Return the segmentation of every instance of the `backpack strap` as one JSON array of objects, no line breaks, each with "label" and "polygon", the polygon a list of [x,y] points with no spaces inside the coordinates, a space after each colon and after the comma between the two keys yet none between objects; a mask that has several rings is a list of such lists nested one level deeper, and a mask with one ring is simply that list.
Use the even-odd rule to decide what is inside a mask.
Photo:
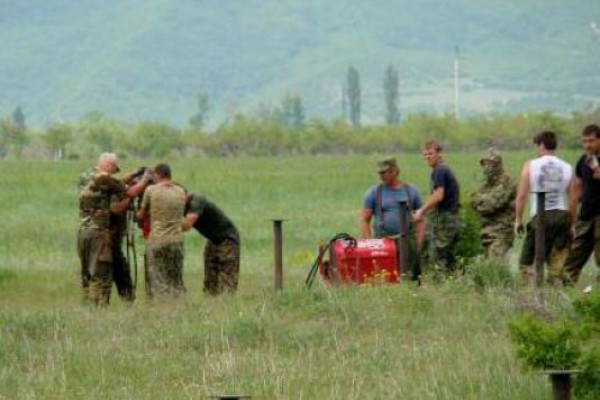
[{"label": "backpack strap", "polygon": [[375,198],[376,205],[375,203],[376,208],[375,210],[377,219],[379,234],[383,233],[384,231],[384,222],[383,215],[382,200],[383,184],[379,184],[376,189]]},{"label": "backpack strap", "polygon": [[[382,202],[383,183],[377,186],[375,194],[375,210],[379,232],[380,233],[384,233],[384,223]],[[411,189],[408,183],[405,183],[402,188],[406,195],[408,202],[407,200],[408,212],[414,211],[413,204],[414,197],[411,194]]]}]

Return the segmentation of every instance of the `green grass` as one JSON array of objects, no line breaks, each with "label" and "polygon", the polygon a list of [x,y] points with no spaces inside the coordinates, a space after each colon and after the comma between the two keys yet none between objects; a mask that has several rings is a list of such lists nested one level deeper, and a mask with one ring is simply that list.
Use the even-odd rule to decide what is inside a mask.
[{"label": "green grass", "polygon": [[[243,240],[240,292],[234,297],[208,298],[202,294],[202,241],[196,233],[186,234],[185,282],[188,291],[184,302],[173,304],[149,304],[139,289],[138,300],[131,308],[122,304],[115,294],[107,310],[91,309],[81,303],[75,242],[77,223],[76,178],[88,165],[81,162],[4,162],[0,179],[0,220],[4,221],[0,234],[0,399],[70,399],[91,398],[180,399],[205,398],[214,393],[238,393],[252,395],[254,399],[374,399],[391,398],[434,399],[547,399],[551,389],[543,375],[522,373],[509,338],[505,323],[516,315],[521,294],[509,288],[479,288],[466,279],[416,289],[408,285],[327,289],[317,284],[311,292],[301,286],[319,245],[338,232],[358,233],[357,219],[364,191],[377,180],[372,156],[170,160],[176,178],[190,190],[202,192],[218,203],[238,225]],[[271,218],[284,217],[284,291],[280,294],[273,292],[272,261],[272,223]],[[466,194],[477,184],[477,154],[449,154],[448,161],[456,170]],[[418,155],[399,155],[402,175],[426,192],[429,170]],[[510,153],[506,157],[510,172],[515,174],[527,153]],[[121,167],[133,170],[139,163],[129,160]],[[590,282],[592,272],[585,270],[583,286]],[[144,242],[138,240],[140,255]]]}]

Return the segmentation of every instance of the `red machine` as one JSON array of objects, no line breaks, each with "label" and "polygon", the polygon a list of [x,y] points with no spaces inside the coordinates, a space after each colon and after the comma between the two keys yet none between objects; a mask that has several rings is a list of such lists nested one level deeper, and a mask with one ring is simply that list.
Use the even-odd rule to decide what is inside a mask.
[{"label": "red machine", "polygon": [[[307,279],[307,285],[311,284],[315,274],[317,264],[320,276],[328,283],[353,284],[374,283],[378,282],[397,283],[399,279],[399,266],[396,242],[391,238],[373,239],[361,239],[357,240],[347,235],[341,237],[337,237],[330,241],[329,245],[322,249]],[[329,249],[329,259],[325,261],[324,256]]]}]

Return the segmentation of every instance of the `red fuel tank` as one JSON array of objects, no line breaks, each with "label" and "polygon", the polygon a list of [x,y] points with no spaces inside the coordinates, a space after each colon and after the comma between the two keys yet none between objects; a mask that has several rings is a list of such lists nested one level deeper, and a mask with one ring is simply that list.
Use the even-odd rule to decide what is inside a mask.
[{"label": "red fuel tank", "polygon": [[351,284],[373,283],[380,282],[397,283],[399,275],[399,266],[396,243],[393,239],[387,238],[379,239],[360,239],[356,240],[340,239],[331,244],[329,251],[329,260],[322,262],[319,266],[321,277],[332,283]]}]

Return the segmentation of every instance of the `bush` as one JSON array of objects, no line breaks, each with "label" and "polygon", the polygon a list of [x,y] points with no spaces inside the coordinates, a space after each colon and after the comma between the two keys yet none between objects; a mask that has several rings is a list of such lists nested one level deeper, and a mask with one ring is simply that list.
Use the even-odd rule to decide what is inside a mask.
[{"label": "bush", "polygon": [[600,290],[596,290],[585,296],[574,301],[573,306],[578,315],[582,317],[586,321],[592,324],[592,325],[596,325],[596,329],[600,331]]},{"label": "bush", "polygon": [[463,224],[457,248],[457,256],[462,262],[464,266],[471,260],[482,253],[482,248],[480,234],[481,226],[480,219],[477,213],[469,207],[461,207],[460,214]]},{"label": "bush", "polygon": [[597,400],[600,393],[600,347],[595,347],[586,355],[581,360],[580,365],[582,372],[576,376],[574,383],[574,393],[579,400]]},{"label": "bush", "polygon": [[586,294],[573,302],[573,309],[575,313],[565,313],[559,320],[552,322],[547,321],[531,316],[525,316],[518,319],[509,324],[509,330],[513,341],[517,348],[517,356],[523,359],[527,368],[544,370],[551,369],[566,370],[575,369],[581,372],[575,377],[573,388],[577,398],[587,400],[597,399],[600,392],[600,291],[596,291],[590,294]]},{"label": "bush", "polygon": [[509,331],[512,339],[517,348],[517,355],[524,360],[526,368],[544,370],[568,370],[575,367],[581,354],[581,337],[568,322],[546,322],[532,316],[523,316],[509,324]]}]

